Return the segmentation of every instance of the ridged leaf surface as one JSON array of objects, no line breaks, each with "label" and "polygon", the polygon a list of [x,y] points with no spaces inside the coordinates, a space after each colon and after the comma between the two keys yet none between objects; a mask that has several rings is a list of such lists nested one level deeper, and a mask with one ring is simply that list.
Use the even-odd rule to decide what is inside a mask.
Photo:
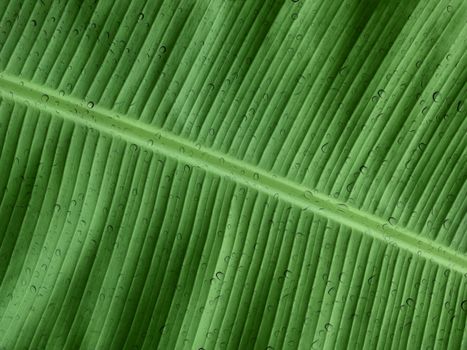
[{"label": "ridged leaf surface", "polygon": [[232,0],[98,1],[6,0],[0,2],[0,347],[7,349],[404,349],[465,349],[467,345],[467,115],[465,105],[467,81],[467,2],[461,0],[389,1]]}]

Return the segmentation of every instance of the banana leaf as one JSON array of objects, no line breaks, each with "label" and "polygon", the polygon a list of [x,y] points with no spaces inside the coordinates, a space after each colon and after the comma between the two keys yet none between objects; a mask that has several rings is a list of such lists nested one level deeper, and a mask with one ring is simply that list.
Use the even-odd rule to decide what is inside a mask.
[{"label": "banana leaf", "polygon": [[0,349],[467,349],[467,115],[465,105],[467,81],[467,2],[463,0],[114,0],[2,0],[0,8]]}]

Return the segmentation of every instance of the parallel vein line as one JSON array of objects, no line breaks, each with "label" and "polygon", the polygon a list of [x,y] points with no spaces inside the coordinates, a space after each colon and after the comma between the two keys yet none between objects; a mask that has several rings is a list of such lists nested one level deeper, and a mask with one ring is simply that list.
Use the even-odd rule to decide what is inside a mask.
[{"label": "parallel vein line", "polygon": [[362,232],[363,234],[403,249],[461,273],[467,273],[467,257],[463,254],[401,227],[393,226],[386,220],[335,200],[327,195],[315,191],[285,178],[279,177],[255,166],[208,148],[196,145],[187,140],[153,126],[97,106],[89,101],[85,101],[69,96],[60,96],[56,91],[0,72],[0,96],[50,113],[72,121],[124,139],[137,145],[158,152],[209,172],[217,174],[262,192],[282,199],[297,206]]}]

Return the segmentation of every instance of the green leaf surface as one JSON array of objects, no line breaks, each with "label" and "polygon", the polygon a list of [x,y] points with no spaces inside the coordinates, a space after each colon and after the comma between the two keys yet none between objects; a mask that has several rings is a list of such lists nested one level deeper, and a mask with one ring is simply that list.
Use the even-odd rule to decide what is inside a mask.
[{"label": "green leaf surface", "polygon": [[465,349],[467,345],[467,115],[465,105],[467,81],[467,2],[460,0],[395,1],[357,0],[232,0],[98,1],[6,0],[0,2],[0,349]]}]

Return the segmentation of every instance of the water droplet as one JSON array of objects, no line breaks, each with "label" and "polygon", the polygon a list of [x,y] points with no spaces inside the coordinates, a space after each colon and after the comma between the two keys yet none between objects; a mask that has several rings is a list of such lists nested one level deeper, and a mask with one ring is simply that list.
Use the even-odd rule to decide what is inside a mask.
[{"label": "water droplet", "polygon": [[90,109],[92,109],[94,106],[94,102],[90,101],[87,103],[87,107]]},{"label": "water droplet", "polygon": [[333,327],[334,326],[330,323],[326,323],[324,327],[327,332],[328,332],[332,331]]},{"label": "water droplet", "polygon": [[56,249],[55,254],[57,256],[61,256],[61,250],[60,249]]},{"label": "water droplet", "polygon": [[442,225],[444,229],[448,229],[450,220],[449,219],[445,219],[442,224]]},{"label": "water droplet", "polygon": [[304,197],[307,199],[311,199],[313,198],[313,194],[312,191],[307,190],[307,191],[304,192]]},{"label": "water droplet", "polygon": [[32,19],[31,22],[34,27],[37,26],[37,21],[34,19]]},{"label": "water droplet", "polygon": [[396,225],[397,221],[396,218],[391,216],[388,220],[389,224],[393,226]]},{"label": "water droplet", "polygon": [[371,99],[371,101],[375,103],[378,102],[379,97],[377,96],[373,96]]},{"label": "water droplet", "polygon": [[220,271],[217,271],[215,275],[218,280],[222,280],[224,275],[224,273]]},{"label": "water droplet", "polygon": [[139,13],[138,18],[138,20],[143,20],[144,18],[144,14],[143,13]]},{"label": "water droplet", "polygon": [[406,303],[408,307],[413,307],[415,305],[415,301],[414,299],[409,297],[409,298],[406,299]]},{"label": "water droplet", "polygon": [[461,303],[461,308],[463,311],[467,311],[467,300],[463,300]]},{"label": "water droplet", "polygon": [[463,109],[463,105],[464,105],[463,101],[459,101],[457,105],[456,111],[457,110],[459,112],[461,112]]},{"label": "water droplet", "polygon": [[323,153],[327,153],[328,147],[328,143],[325,143],[322,147],[321,145],[321,150]]},{"label": "water droplet", "polygon": [[418,146],[418,147],[420,150],[421,151],[422,151],[426,148],[426,144],[424,143],[420,143]]},{"label": "water droplet", "polygon": [[369,277],[368,280],[368,284],[371,285],[373,284],[374,280],[374,279],[376,276],[377,275],[373,275]]},{"label": "water droplet", "polygon": [[362,174],[366,173],[366,172],[368,168],[364,165],[363,164],[360,168],[360,173]]},{"label": "water droplet", "polygon": [[383,89],[379,89],[377,93],[380,98],[383,98],[385,93],[385,90]]},{"label": "water droplet", "polygon": [[60,90],[59,93],[60,96],[64,96],[65,95],[65,91],[64,90]]},{"label": "water droplet", "polygon": [[293,13],[291,17],[293,20],[297,19],[298,18],[298,14],[297,13]]},{"label": "water droplet", "polygon": [[41,99],[43,102],[47,102],[49,100],[49,96],[47,94],[43,94],[41,98]]},{"label": "water droplet", "polygon": [[438,102],[438,98],[440,94],[439,91],[437,91],[433,93],[432,97],[434,102]]},{"label": "water droplet", "polygon": [[190,172],[191,169],[189,165],[185,164],[184,167],[184,171],[186,172]]},{"label": "water droplet", "polygon": [[165,53],[167,51],[166,46],[162,46],[159,48],[159,52],[161,53]]},{"label": "water droplet", "polygon": [[37,290],[35,286],[33,285],[31,285],[30,289],[32,293],[36,293]]}]

